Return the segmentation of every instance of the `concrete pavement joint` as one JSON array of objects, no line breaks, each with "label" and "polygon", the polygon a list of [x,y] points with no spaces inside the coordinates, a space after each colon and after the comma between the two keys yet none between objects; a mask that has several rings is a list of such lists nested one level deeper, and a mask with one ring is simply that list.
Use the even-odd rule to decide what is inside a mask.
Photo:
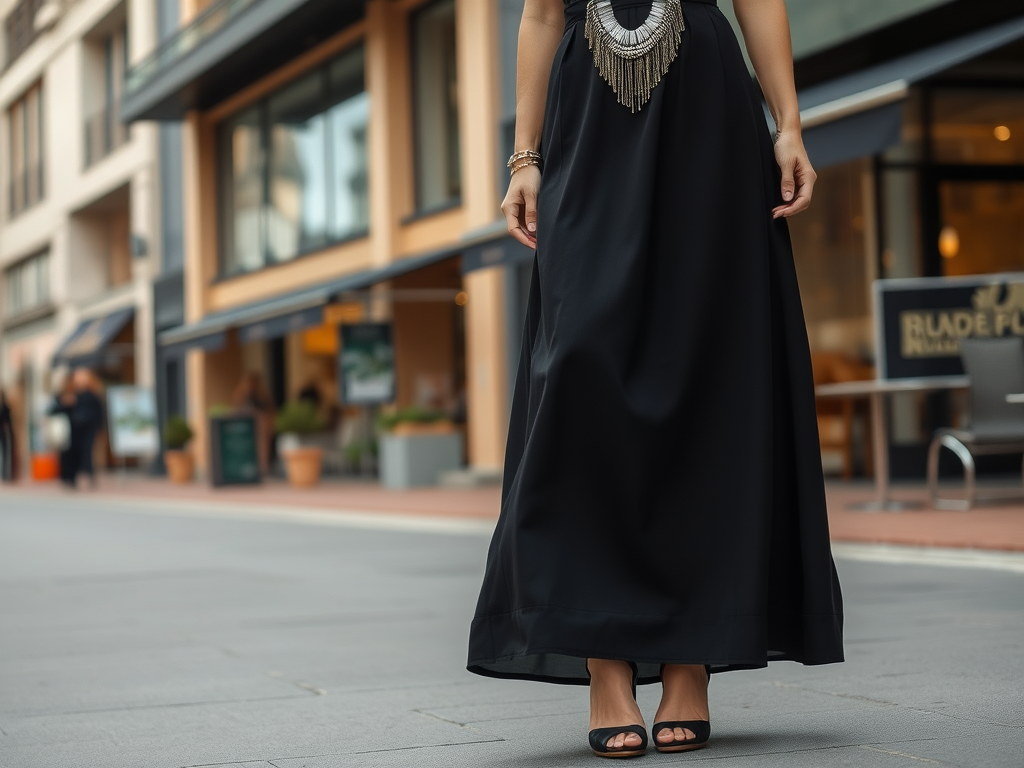
[{"label": "concrete pavement joint", "polygon": [[861,749],[882,753],[894,756],[902,757],[916,761],[937,765],[948,766],[952,764],[928,758],[921,757],[899,751],[882,749],[874,746],[862,745]]},{"label": "concrete pavement joint", "polygon": [[177,702],[161,704],[143,705],[76,710],[70,710],[46,712],[23,712],[9,711],[4,714],[15,715],[19,717],[30,718],[84,715],[162,709],[173,709],[204,706],[216,706],[236,704],[258,703],[283,700],[304,699],[309,697],[303,694],[285,695],[238,699],[215,700],[192,702]]},{"label": "concrete pavement joint", "polygon": [[961,722],[979,724],[1014,729],[1024,729],[1024,724],[1012,723],[1004,723],[995,721],[965,717],[953,714],[925,708],[911,706],[855,694],[850,694],[807,687],[802,685],[777,681],[771,684],[776,687],[794,689],[823,695],[881,705],[894,707],[917,713],[937,716]]}]

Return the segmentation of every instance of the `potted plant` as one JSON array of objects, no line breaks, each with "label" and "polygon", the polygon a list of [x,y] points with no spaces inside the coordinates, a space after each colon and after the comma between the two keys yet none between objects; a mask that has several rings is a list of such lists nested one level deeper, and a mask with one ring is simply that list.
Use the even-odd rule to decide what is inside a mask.
[{"label": "potted plant", "polygon": [[462,435],[444,412],[415,407],[383,412],[376,422],[381,432],[379,464],[381,481],[386,488],[404,488],[438,484],[440,473],[459,468],[462,463]]},{"label": "potted plant", "polygon": [[448,416],[443,411],[426,409],[415,406],[381,413],[378,417],[378,426],[383,432],[394,435],[435,434],[449,434],[455,431],[454,425]]},{"label": "potted plant", "polygon": [[171,416],[165,424],[164,435],[165,450],[163,455],[169,478],[172,482],[180,484],[188,483],[192,480],[194,468],[194,461],[191,452],[186,448],[194,435],[193,431],[185,419],[180,416]]},{"label": "potted plant", "polygon": [[302,445],[302,437],[325,430],[326,422],[310,401],[295,401],[285,405],[275,418],[275,430],[279,434],[278,443],[290,485],[298,487],[309,487],[317,484],[320,478],[323,455],[322,448]]}]

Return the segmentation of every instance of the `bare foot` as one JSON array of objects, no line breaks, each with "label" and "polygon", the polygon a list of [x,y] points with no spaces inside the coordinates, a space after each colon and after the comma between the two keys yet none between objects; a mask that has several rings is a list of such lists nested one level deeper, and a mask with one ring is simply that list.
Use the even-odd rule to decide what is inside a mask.
[{"label": "bare foot", "polygon": [[[708,676],[703,665],[679,665],[669,664],[664,667],[662,679],[663,685],[663,696],[655,718],[655,722],[698,720],[710,721],[707,691]],[[662,744],[696,738],[691,729],[679,728],[672,729],[664,728],[654,734],[655,741]]]},{"label": "bare foot", "polygon": [[[632,693],[633,671],[627,662],[614,660],[588,659],[588,668],[591,674],[590,691],[590,730],[626,725],[644,725],[643,717]],[[620,749],[639,749],[642,743],[640,736],[631,732],[623,732],[610,737],[604,745],[609,748]]]}]

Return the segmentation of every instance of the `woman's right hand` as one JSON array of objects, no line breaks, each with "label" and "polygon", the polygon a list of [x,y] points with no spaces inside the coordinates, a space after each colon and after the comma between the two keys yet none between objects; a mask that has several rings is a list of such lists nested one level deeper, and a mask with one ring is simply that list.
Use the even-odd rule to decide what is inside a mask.
[{"label": "woman's right hand", "polygon": [[532,249],[536,249],[537,216],[537,201],[541,178],[540,168],[534,164],[519,170],[511,176],[509,188],[500,208],[506,217],[509,233],[520,242]]}]

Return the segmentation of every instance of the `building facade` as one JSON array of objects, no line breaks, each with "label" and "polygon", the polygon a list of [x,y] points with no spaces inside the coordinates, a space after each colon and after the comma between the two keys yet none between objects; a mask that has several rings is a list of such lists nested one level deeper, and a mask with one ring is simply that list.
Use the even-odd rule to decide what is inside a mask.
[{"label": "building facade", "polygon": [[51,399],[51,373],[57,367],[89,366],[105,383],[151,385],[153,377],[152,278],[159,263],[160,227],[157,180],[157,128],[147,125],[127,126],[119,119],[125,72],[135,51],[152,49],[153,5],[144,0],[2,0],[0,10],[4,25],[0,98],[0,177],[0,384],[14,403],[21,458],[43,450],[41,418]]},{"label": "building facade", "polygon": [[182,407],[197,434],[195,454],[203,468],[207,454],[206,415],[238,404],[239,383],[255,374],[276,409],[313,388],[324,402],[344,404],[337,375],[340,325],[370,321],[390,323],[393,333],[398,407],[441,408],[465,425],[468,464],[493,473],[502,461],[517,329],[521,327],[521,272],[532,253],[511,241],[499,220],[508,146],[509,38],[502,26],[521,12],[522,3],[471,0],[291,2],[181,3],[179,29],[134,65],[127,78],[124,118],[180,126],[183,162],[184,235],[181,324],[159,329],[158,386],[167,387],[182,369],[187,379]]}]

